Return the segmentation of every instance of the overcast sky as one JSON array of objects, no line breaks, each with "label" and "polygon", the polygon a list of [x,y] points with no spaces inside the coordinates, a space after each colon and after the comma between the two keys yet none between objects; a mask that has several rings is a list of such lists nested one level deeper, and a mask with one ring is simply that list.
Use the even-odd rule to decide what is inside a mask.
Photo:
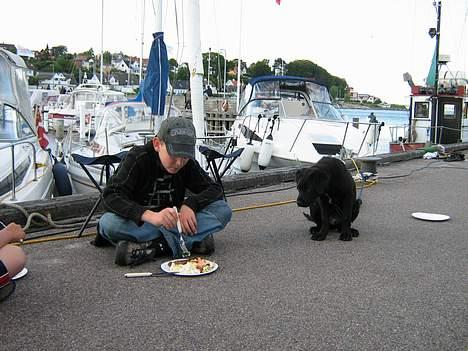
[{"label": "overcast sky", "polygon": [[[241,57],[249,64],[265,58],[272,60],[281,56],[286,62],[298,59],[307,59],[325,68],[329,73],[343,78],[359,92],[377,96],[390,103],[408,103],[409,88],[402,78],[403,72],[410,72],[416,84],[422,84],[427,74],[435,45],[435,39],[431,39],[427,33],[429,28],[436,26],[436,12],[431,0],[282,0],[279,6],[272,0],[200,0],[201,16],[201,42],[204,53],[209,47],[213,51],[226,50],[228,59],[236,59],[239,54],[239,43],[241,38]],[[92,48],[99,53],[101,49],[101,0],[66,1],[62,0],[8,0],[1,3],[0,41],[36,50],[49,46],[66,45],[69,52],[78,52]],[[104,0],[104,51],[119,52],[139,56],[141,48],[142,5],[145,1],[144,57],[148,57],[155,24],[152,0],[108,0]],[[449,65],[452,70],[468,71],[468,0],[442,0],[441,54],[450,54],[452,61]],[[170,56],[175,58],[177,50],[183,48],[182,19],[186,15],[182,0],[176,0],[180,45],[177,40],[174,0],[163,0],[163,26],[167,45],[170,49]]]}]

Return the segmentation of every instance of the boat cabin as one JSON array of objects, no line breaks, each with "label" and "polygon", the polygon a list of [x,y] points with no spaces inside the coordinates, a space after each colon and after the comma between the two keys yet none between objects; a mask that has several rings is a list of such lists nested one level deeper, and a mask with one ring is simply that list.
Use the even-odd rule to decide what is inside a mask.
[{"label": "boat cabin", "polygon": [[468,98],[467,85],[458,85],[454,86],[441,86],[437,95],[434,95],[433,89],[414,85],[411,90],[410,107],[410,127],[408,133],[409,142],[417,143],[450,144],[468,141]]}]

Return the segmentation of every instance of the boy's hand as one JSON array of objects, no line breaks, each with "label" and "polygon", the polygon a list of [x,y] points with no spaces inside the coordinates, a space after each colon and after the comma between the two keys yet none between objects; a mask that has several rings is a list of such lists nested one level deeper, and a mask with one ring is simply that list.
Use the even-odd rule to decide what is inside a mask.
[{"label": "boy's hand", "polygon": [[193,235],[197,233],[197,222],[195,212],[189,207],[185,205],[182,205],[179,212],[179,216],[182,229],[183,233],[187,235]]},{"label": "boy's hand", "polygon": [[21,240],[25,238],[25,233],[21,226],[15,223],[11,223],[6,226],[4,230],[8,233],[10,238],[10,242],[20,241]]},{"label": "boy's hand", "polygon": [[145,211],[142,216],[142,220],[156,226],[162,226],[167,229],[171,229],[175,227],[177,223],[177,216],[175,211],[171,208],[166,208],[158,212],[156,212],[149,210]]}]

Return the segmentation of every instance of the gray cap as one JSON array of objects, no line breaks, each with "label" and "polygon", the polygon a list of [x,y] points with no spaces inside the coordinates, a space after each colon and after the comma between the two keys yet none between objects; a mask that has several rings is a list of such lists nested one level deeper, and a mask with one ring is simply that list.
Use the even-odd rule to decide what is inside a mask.
[{"label": "gray cap", "polygon": [[164,120],[161,125],[157,135],[166,145],[169,154],[174,157],[187,157],[195,160],[195,152],[196,134],[194,126],[190,120],[179,117],[171,117]]}]

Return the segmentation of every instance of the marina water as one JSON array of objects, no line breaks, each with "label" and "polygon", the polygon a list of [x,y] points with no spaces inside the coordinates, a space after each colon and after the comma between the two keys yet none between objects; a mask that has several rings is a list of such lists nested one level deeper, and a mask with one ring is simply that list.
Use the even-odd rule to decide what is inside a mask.
[{"label": "marina water", "polygon": [[379,123],[384,122],[385,124],[381,130],[378,147],[376,154],[389,153],[389,144],[392,140],[390,129],[390,127],[402,127],[397,129],[399,134],[402,135],[404,130],[402,126],[408,125],[409,111],[405,110],[368,109],[347,109],[343,108],[338,110],[343,116],[346,121],[353,121],[354,118],[359,118],[360,123],[369,123],[368,116],[373,112]]}]

